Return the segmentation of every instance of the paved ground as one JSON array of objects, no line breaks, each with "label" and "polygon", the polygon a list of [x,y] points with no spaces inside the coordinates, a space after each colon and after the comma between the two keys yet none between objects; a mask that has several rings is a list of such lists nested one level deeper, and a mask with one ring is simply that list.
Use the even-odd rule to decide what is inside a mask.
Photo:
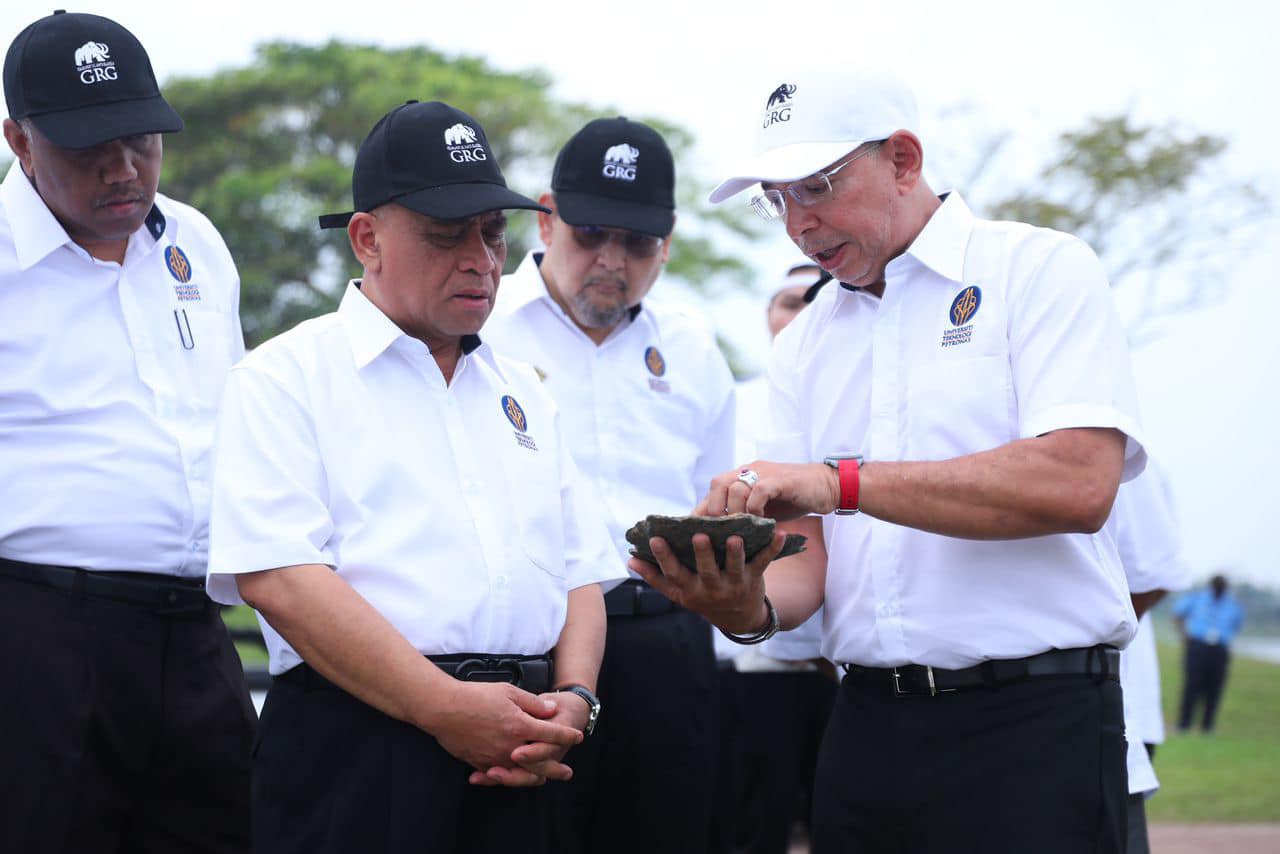
[{"label": "paved ground", "polygon": [[1280,850],[1280,824],[1153,824],[1149,830],[1152,854],[1277,854]]},{"label": "paved ground", "polygon": [[[1280,854],[1280,824],[1153,824],[1149,829],[1152,854]],[[808,846],[801,844],[793,844],[788,854],[808,854]]]}]

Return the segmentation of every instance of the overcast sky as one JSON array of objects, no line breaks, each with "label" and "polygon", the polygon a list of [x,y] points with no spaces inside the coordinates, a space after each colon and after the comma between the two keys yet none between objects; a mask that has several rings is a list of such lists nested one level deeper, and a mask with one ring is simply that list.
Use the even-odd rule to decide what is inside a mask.
[{"label": "overcast sky", "polygon": [[[334,38],[393,46],[424,43],[443,51],[481,55],[502,69],[543,68],[555,78],[557,95],[605,108],[669,119],[694,130],[700,142],[694,160],[681,166],[716,180],[715,165],[744,152],[765,84],[793,62],[850,59],[894,65],[917,91],[927,153],[963,153],[967,140],[944,138],[937,117],[964,103],[993,128],[1014,132],[1003,170],[1025,178],[1058,132],[1080,126],[1090,116],[1127,111],[1142,122],[1172,122],[1228,139],[1227,170],[1270,196],[1280,183],[1280,131],[1276,121],[1280,72],[1273,39],[1280,26],[1280,5],[1260,2],[969,2],[864,3],[817,0],[787,4],[663,2],[451,2],[271,3],[224,0],[207,5],[127,1],[71,7],[111,16],[131,29],[147,46],[159,76],[203,73],[244,63],[257,42],[285,38],[314,43]],[[1227,301],[1168,323],[1164,337],[1136,352],[1134,359],[1150,448],[1169,474],[1186,538],[1185,557],[1198,577],[1220,568],[1238,576],[1280,587],[1280,560],[1268,530],[1280,506],[1280,346],[1279,229],[1273,228],[1242,257],[1222,259],[1232,287]],[[746,286],[742,296],[717,307],[718,323],[755,365],[763,363],[766,339],[757,298]],[[24,1],[0,8],[0,36],[6,45],[23,27],[51,9]],[[759,246],[760,289],[793,254],[784,235]]]}]

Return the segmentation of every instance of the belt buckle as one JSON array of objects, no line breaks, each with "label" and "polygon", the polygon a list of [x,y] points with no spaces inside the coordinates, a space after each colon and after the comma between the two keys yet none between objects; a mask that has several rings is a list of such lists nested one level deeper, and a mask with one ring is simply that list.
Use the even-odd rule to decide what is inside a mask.
[{"label": "belt buckle", "polygon": [[[953,692],[957,689],[943,689],[939,690],[936,686],[933,668],[927,665],[923,666],[928,684],[930,697],[935,697],[940,693],[948,693]],[[892,667],[891,672],[895,697],[912,696],[916,693],[909,690],[903,690],[901,683],[902,674],[899,671],[898,667]]]},{"label": "belt buckle", "polygon": [[459,664],[455,672],[455,677],[461,681],[480,682],[504,682],[518,686],[522,683],[523,668],[519,661],[511,659],[487,659],[473,658],[465,660]]}]

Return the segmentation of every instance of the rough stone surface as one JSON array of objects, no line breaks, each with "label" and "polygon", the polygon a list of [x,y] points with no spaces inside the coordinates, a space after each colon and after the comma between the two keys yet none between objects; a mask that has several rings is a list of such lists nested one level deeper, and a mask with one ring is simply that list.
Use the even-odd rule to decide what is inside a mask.
[{"label": "rough stone surface", "polygon": [[[631,554],[651,563],[657,564],[648,543],[650,537],[660,537],[666,540],[683,565],[692,569],[695,565],[692,537],[699,532],[709,535],[718,564],[723,567],[725,560],[725,542],[732,535],[742,536],[746,557],[750,560],[770,543],[774,532],[775,520],[748,514],[732,514],[718,517],[700,516],[667,516],[654,514],[638,522],[624,535],[633,548]],[[785,557],[805,550],[806,536],[787,533],[786,541],[779,557]]]}]

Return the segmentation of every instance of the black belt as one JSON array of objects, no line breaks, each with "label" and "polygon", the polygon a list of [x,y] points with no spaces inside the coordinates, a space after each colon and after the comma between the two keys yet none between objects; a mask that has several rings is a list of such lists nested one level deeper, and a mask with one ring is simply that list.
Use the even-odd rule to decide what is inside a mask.
[{"label": "black belt", "polygon": [[1119,650],[1106,644],[1089,648],[1054,650],[1020,659],[990,660],[968,668],[949,670],[920,665],[908,665],[892,668],[880,668],[846,665],[847,679],[882,688],[897,696],[928,696],[980,688],[990,688],[1005,684],[1038,678],[1065,676],[1087,676],[1099,680],[1119,681]]},{"label": "black belt", "polygon": [[628,578],[604,595],[607,617],[624,616],[646,616],[666,613],[679,609],[677,605],[643,581]]},{"label": "black belt", "polygon": [[219,607],[205,593],[203,579],[186,579],[153,573],[88,571],[76,568],[28,563],[0,557],[0,575],[24,582],[56,589],[73,595],[99,598],[142,607],[160,614],[177,616],[203,614]]},{"label": "black belt", "polygon": [[[532,656],[476,654],[462,654],[432,655],[427,657],[448,675],[461,681],[478,682],[505,682],[534,694],[543,694],[552,688],[552,661],[549,655]],[[301,663],[274,678],[288,684],[314,689],[343,690],[305,663]]]}]

